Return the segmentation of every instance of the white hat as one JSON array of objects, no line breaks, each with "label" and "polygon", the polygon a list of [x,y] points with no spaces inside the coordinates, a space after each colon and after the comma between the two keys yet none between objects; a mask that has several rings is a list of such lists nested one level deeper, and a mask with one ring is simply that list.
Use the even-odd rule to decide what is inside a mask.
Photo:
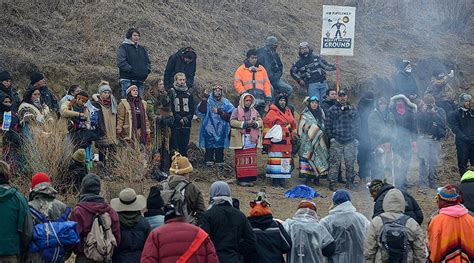
[{"label": "white hat", "polygon": [[131,188],[124,188],[119,194],[119,198],[115,198],[111,200],[111,205],[113,209],[117,212],[132,211],[139,211],[143,210],[146,206],[146,198],[142,195],[137,195],[135,191]]}]

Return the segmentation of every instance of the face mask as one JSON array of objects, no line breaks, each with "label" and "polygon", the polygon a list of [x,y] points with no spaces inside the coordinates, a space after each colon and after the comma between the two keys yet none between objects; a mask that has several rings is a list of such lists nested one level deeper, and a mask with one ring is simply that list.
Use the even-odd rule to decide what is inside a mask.
[{"label": "face mask", "polygon": [[279,102],[279,104],[280,108],[284,109],[286,106],[286,102]]}]

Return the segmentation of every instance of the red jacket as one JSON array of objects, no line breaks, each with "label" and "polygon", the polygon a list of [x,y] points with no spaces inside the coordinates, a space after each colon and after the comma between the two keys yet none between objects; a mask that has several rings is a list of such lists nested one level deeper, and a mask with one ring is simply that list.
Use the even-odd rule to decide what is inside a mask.
[{"label": "red jacket", "polygon": [[[145,244],[141,257],[141,263],[175,263],[179,258],[189,247],[197,234],[199,227],[190,224],[181,219],[169,219],[165,224],[153,230],[149,235]],[[209,237],[207,237],[200,247],[187,262],[190,263],[218,263],[219,261],[213,244]]]},{"label": "red jacket", "polygon": [[117,212],[106,203],[92,202],[80,202],[73,210],[71,214],[71,221],[77,222],[77,229],[81,239],[79,246],[77,246],[74,252],[78,256],[83,254],[83,248],[85,240],[88,234],[91,230],[92,225],[94,216],[97,213],[101,214],[106,212],[110,214],[111,220],[111,226],[113,234],[117,242],[117,246],[119,246],[121,238],[120,224],[119,219]]},{"label": "red jacket", "polygon": [[282,141],[279,143],[272,143],[270,139],[263,139],[263,145],[270,145],[270,151],[283,152],[291,152],[292,150],[291,140],[292,140],[297,131],[296,123],[293,115],[288,107],[285,108],[285,112],[280,111],[280,109],[274,104],[272,104],[268,112],[265,116],[263,120],[264,125],[263,134],[264,138],[266,134],[274,125],[280,125],[282,129]]}]

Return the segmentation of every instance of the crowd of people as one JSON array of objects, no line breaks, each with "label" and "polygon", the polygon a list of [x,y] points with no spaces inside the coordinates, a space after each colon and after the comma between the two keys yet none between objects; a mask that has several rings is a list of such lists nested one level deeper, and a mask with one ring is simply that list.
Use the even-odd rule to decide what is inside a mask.
[{"label": "crowd of people", "polygon": [[[46,79],[40,72],[33,73],[21,101],[8,71],[0,72],[0,108],[2,160],[0,171],[0,211],[10,215],[0,220],[7,227],[0,230],[0,262],[62,262],[74,252],[77,262],[322,262],[325,258],[330,262],[420,262],[427,258],[433,262],[451,259],[474,260],[473,241],[474,220],[472,216],[474,176],[467,166],[474,163],[474,111],[469,93],[460,94],[456,105],[449,82],[452,72],[436,71],[426,91],[418,88],[410,61],[404,60],[394,80],[394,91],[386,97],[365,91],[357,104],[351,103],[348,91],[329,88],[325,73],[336,68],[313,51],[309,42],[299,44],[299,58],[290,69],[291,77],[308,92],[300,114],[290,102],[294,88],[282,79],[284,68],[278,51],[278,38],[271,36],[266,38],[264,47],[247,51],[243,64],[234,72],[234,94],[227,97],[221,84],[214,85],[195,98],[194,83],[197,55],[192,47],[182,48],[169,57],[163,77],[153,80],[149,88],[144,85],[152,69],[147,49],[140,44],[140,32],[132,27],[117,51],[121,100],[117,100],[109,83],[101,80],[95,94],[90,94],[79,85],[71,85],[64,97],[59,100],[46,85]],[[301,200],[293,217],[283,221],[273,217],[270,202],[264,191],[259,192],[251,203],[247,217],[240,210],[240,202],[232,198],[230,187],[223,181],[216,181],[210,187],[208,207],[199,188],[189,179],[194,168],[187,158],[192,126],[195,118],[200,118],[199,144],[205,151],[203,163],[218,170],[217,180],[227,179],[228,175],[222,173],[226,148],[234,150],[235,179],[239,186],[252,186],[259,177],[257,162],[258,154],[267,155],[265,173],[274,188],[288,188],[288,181],[296,167],[305,184],[319,186],[321,177],[327,177],[334,202],[329,214],[319,221],[316,203]],[[24,171],[22,147],[39,135],[47,136],[50,125],[59,119],[66,119],[68,135],[75,149],[68,167],[71,174],[64,184],[72,184],[80,195],[78,204],[72,210],[55,198],[65,185],[54,187],[48,175],[37,171]],[[139,144],[142,151],[150,150],[160,184],[151,188],[147,199],[128,187],[108,204],[101,194],[101,177],[90,173],[95,151],[106,168],[114,165],[116,148]],[[429,220],[426,248],[421,228],[424,218],[416,200],[405,191],[410,187],[406,176],[414,153],[419,163],[419,187],[437,189],[438,214]],[[438,187],[438,171],[441,142],[449,133],[454,132],[461,184]],[[356,211],[349,192],[338,187],[339,182],[348,190],[353,189],[357,175],[361,186],[366,184],[375,203],[371,222]],[[32,173],[29,201],[8,182],[12,175]],[[238,97],[235,107],[230,98]]]}]

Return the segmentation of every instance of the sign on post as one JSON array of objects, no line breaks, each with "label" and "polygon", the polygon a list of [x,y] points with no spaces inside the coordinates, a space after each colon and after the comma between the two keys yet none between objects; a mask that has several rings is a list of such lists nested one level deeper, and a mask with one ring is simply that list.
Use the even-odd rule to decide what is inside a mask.
[{"label": "sign on post", "polygon": [[322,37],[321,42],[321,54],[324,55],[349,56],[353,56],[355,28],[355,14],[356,8],[354,7],[341,6],[323,5]]}]

